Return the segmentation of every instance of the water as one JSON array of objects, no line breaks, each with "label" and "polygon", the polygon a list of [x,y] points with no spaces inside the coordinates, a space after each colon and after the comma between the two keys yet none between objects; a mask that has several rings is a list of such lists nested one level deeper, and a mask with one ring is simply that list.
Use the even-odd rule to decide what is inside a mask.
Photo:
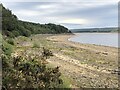
[{"label": "water", "polygon": [[118,33],[76,33],[76,34],[77,35],[72,37],[68,40],[81,43],[89,44],[92,44],[101,45],[114,47],[118,47]]}]

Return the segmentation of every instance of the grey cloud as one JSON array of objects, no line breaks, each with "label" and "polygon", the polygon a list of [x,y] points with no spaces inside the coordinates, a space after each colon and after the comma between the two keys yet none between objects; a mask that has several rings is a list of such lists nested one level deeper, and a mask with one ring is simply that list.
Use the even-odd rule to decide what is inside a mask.
[{"label": "grey cloud", "polygon": [[78,28],[82,26],[82,24],[78,24],[66,23],[60,23],[60,24],[65,26],[69,28],[70,29]]},{"label": "grey cloud", "polygon": [[[12,10],[13,10],[14,13],[18,12],[20,10],[28,10],[40,12],[41,14],[37,16],[31,17],[31,18],[26,16],[22,16],[22,13],[21,16],[19,18],[24,20],[37,22],[44,23],[49,22],[51,21],[46,19],[48,18],[61,18],[61,20],[67,18],[75,18],[82,19],[80,18],[86,19],[90,21],[93,21],[88,25],[80,25],[68,23],[60,23],[70,28],[79,27],[85,26],[83,27],[92,26],[96,27],[98,26],[117,25],[117,8],[117,4],[111,4],[113,3],[100,5],[98,3],[94,4],[95,3],[84,3],[76,2],[78,3],[73,3],[55,2],[9,2],[5,4],[7,5],[6,6]],[[38,6],[42,6],[49,5],[54,6],[56,7],[46,8],[35,8]],[[86,6],[85,4],[90,4],[90,6]],[[54,19],[53,20],[54,23]]]},{"label": "grey cloud", "polygon": [[[95,17],[93,18],[98,17],[105,17],[106,15],[106,17],[110,15],[111,14],[112,15],[113,14],[114,15],[118,13],[116,13],[117,7],[116,5],[103,5],[101,6],[96,7],[88,8],[85,7],[81,9],[80,7],[74,7],[76,6],[72,7],[73,6],[69,7],[64,7],[62,11],[62,9],[55,12],[49,14],[48,16],[62,16],[66,17],[64,16],[75,17],[79,17],[77,18],[83,17],[81,18],[88,17]],[[68,10],[64,10],[67,8],[74,8],[71,10],[72,9]]]}]

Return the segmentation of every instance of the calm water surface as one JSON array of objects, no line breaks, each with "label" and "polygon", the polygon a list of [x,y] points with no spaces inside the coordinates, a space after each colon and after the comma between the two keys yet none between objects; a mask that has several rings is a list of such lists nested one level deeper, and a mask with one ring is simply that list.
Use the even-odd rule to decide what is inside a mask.
[{"label": "calm water surface", "polygon": [[72,37],[68,40],[81,43],[89,44],[92,44],[101,45],[114,47],[118,47],[118,33],[75,33],[75,36]]}]

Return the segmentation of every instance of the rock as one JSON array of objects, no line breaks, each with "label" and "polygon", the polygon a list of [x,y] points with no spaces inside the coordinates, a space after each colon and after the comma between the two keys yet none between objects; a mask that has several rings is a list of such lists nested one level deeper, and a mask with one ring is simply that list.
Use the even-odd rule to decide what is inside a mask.
[{"label": "rock", "polygon": [[113,70],[112,74],[116,74],[120,75],[120,71],[118,70]]},{"label": "rock", "polygon": [[108,53],[106,52],[104,52],[101,54],[108,55]]}]

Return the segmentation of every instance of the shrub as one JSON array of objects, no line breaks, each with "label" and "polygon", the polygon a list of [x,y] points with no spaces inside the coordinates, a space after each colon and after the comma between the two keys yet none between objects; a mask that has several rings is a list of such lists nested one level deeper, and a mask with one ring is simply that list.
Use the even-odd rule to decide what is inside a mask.
[{"label": "shrub", "polygon": [[11,32],[13,33],[15,37],[20,36],[20,35],[19,31],[16,30]]},{"label": "shrub", "polygon": [[46,58],[46,60],[49,56],[53,56],[53,54],[49,49],[45,49],[43,46],[43,49],[42,56]]},{"label": "shrub", "polygon": [[7,40],[8,43],[12,45],[14,45],[14,40],[11,38]]},{"label": "shrub", "polygon": [[11,54],[13,51],[13,46],[5,41],[3,41],[2,48],[3,53],[6,55],[11,55]]},{"label": "shrub", "polygon": [[[4,62],[3,65],[4,69],[3,67],[3,74],[2,76],[3,80],[3,84],[2,88],[8,90],[6,89],[25,88],[39,88],[37,89],[42,88],[56,88],[60,87],[63,83],[62,79],[60,78],[61,74],[59,70],[59,67],[53,68],[47,68],[45,64],[42,63],[42,59],[41,61],[36,60],[39,58],[34,57],[33,59],[29,57],[30,58],[26,58],[26,59],[21,56],[15,57],[13,58],[5,56],[7,57],[5,57],[3,56],[2,58]],[[9,63],[7,62],[10,61]]]},{"label": "shrub", "polygon": [[23,36],[29,37],[31,34],[31,32],[29,30],[25,29],[23,31]]}]

